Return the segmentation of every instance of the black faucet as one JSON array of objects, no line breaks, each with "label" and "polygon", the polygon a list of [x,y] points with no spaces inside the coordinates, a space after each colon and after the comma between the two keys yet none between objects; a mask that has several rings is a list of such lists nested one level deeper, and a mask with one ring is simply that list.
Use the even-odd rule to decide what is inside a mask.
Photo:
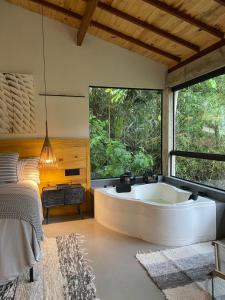
[{"label": "black faucet", "polygon": [[193,193],[190,195],[188,200],[192,200],[196,201],[198,198],[198,193],[196,192],[194,193]]}]

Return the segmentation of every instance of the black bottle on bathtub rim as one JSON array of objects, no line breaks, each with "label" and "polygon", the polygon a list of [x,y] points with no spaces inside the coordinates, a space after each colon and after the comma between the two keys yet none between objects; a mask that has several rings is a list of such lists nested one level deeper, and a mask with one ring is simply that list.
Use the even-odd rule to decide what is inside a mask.
[{"label": "black bottle on bathtub rim", "polygon": [[147,170],[143,175],[143,182],[147,184],[148,183],[154,183],[158,182],[158,175],[154,174],[154,171],[152,170]]},{"label": "black bottle on bathtub rim", "polygon": [[120,176],[120,182],[121,184],[125,184],[134,185],[135,183],[135,178],[129,170],[128,172],[126,172]]}]

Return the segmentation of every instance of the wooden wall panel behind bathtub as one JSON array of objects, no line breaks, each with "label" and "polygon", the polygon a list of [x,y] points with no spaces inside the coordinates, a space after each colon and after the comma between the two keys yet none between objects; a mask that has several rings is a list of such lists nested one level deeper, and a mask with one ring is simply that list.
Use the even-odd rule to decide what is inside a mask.
[{"label": "wooden wall panel behind bathtub", "polygon": [[[86,188],[86,201],[82,208],[84,212],[90,212],[90,158],[89,139],[64,139],[52,138],[51,141],[53,149],[57,159],[57,168],[40,168],[40,179],[41,181],[39,186],[40,192],[44,186],[50,185],[54,185],[58,183],[80,183]],[[0,140],[0,152],[18,152],[21,158],[26,157],[39,156],[40,154],[43,143],[43,139],[9,139],[5,140]],[[66,208],[51,209],[53,214],[74,213],[74,207],[70,207]],[[80,175],[74,176],[65,176],[65,169],[73,169],[80,168]]]}]

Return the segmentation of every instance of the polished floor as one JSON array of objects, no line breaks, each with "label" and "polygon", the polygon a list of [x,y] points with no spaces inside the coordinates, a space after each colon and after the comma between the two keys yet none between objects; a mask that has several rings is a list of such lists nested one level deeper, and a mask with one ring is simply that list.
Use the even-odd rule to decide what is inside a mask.
[{"label": "polished floor", "polygon": [[87,242],[86,246],[87,246],[89,257],[92,261],[92,265],[96,276],[96,284],[98,297],[102,300],[160,300],[165,299],[163,295],[157,287],[156,287],[140,264],[135,260],[135,255],[140,249],[146,252],[150,250],[154,251],[160,248],[146,242],[119,234],[107,229],[99,224],[93,219],[87,219],[83,220],[56,223],[52,224],[44,225],[44,230],[47,237],[53,237],[59,235],[76,232],[85,235]]}]

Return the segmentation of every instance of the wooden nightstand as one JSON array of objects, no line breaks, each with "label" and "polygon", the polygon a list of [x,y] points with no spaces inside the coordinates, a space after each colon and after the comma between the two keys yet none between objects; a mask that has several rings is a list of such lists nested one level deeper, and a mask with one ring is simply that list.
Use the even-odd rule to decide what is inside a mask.
[{"label": "wooden nightstand", "polygon": [[69,205],[77,205],[79,215],[82,219],[82,216],[80,208],[80,204],[82,204],[85,200],[85,188],[80,185],[70,184],[72,185],[63,185],[44,187],[42,190],[42,203],[43,209],[46,209],[46,214],[47,222],[48,224],[49,210],[51,207],[55,207]]}]

